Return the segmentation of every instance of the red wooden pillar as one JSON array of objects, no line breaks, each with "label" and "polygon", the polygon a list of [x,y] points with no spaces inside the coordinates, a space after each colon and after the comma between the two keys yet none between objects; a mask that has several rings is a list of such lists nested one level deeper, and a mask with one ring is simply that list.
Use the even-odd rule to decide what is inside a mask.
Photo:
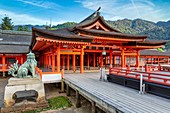
[{"label": "red wooden pillar", "polygon": [[114,56],[114,65],[116,65],[116,56]]},{"label": "red wooden pillar", "polygon": [[108,64],[108,56],[105,56],[105,63]]},{"label": "red wooden pillar", "polygon": [[93,57],[93,67],[97,66],[96,65],[96,54],[94,52]]},{"label": "red wooden pillar", "polygon": [[23,64],[24,60],[23,56],[24,57],[22,54],[21,59],[21,64]]},{"label": "red wooden pillar", "polygon": [[55,70],[55,56],[53,52],[52,57],[52,72],[56,71]]},{"label": "red wooden pillar", "polygon": [[124,57],[125,59],[124,54],[124,49],[122,49],[121,58],[121,64],[122,68],[125,68],[125,60]]},{"label": "red wooden pillar", "polygon": [[72,59],[72,69],[74,73],[75,71],[75,54],[73,54]]},{"label": "red wooden pillar", "polygon": [[137,50],[136,63],[137,68],[139,68],[140,64],[140,52],[141,51]]},{"label": "red wooden pillar", "polygon": [[160,60],[158,56],[158,64],[160,64]]},{"label": "red wooden pillar", "polygon": [[110,54],[110,66],[111,68],[113,64],[112,55],[112,51]]},{"label": "red wooden pillar", "polygon": [[44,59],[43,63],[43,67],[45,67],[45,54],[43,54],[44,56],[44,58],[43,61]]},{"label": "red wooden pillar", "polygon": [[67,55],[67,70],[69,70],[70,64],[70,57],[71,56]]},{"label": "red wooden pillar", "polygon": [[46,53],[46,63],[45,68],[47,68],[48,61],[48,57]]},{"label": "red wooden pillar", "polygon": [[80,73],[83,73],[84,71],[84,47],[82,45],[80,55]]},{"label": "red wooden pillar", "polygon": [[2,57],[2,65],[3,77],[5,77],[5,68],[6,70],[5,61],[5,54],[3,54]]},{"label": "red wooden pillar", "polygon": [[100,62],[100,66],[102,69],[103,65],[103,56],[101,52]]},{"label": "red wooden pillar", "polygon": [[48,55],[48,69],[50,65],[50,55]]},{"label": "red wooden pillar", "polygon": [[87,66],[89,70],[90,68],[90,62],[89,53],[87,53]]},{"label": "red wooden pillar", "polygon": [[62,68],[65,69],[64,66],[65,68],[65,56],[63,54],[62,59]]},{"label": "red wooden pillar", "polygon": [[57,72],[60,72],[60,46],[58,46],[57,51]]},{"label": "red wooden pillar", "polygon": [[124,64],[126,68],[126,62],[127,64],[126,59],[128,57],[124,56]]}]

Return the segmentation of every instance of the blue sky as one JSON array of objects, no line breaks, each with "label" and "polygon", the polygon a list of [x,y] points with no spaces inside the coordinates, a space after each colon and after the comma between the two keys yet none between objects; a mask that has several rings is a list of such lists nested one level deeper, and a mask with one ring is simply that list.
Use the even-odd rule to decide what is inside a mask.
[{"label": "blue sky", "polygon": [[37,24],[42,25],[48,23],[49,25],[50,21],[51,18],[52,22],[52,25],[54,25],[69,21],[79,22],[88,16],[101,6],[101,11],[102,17],[103,15],[106,20],[115,20],[127,18],[130,19],[134,19],[139,18],[147,20],[156,22],[159,21],[166,21],[170,20],[170,1],[168,0],[0,0],[0,18],[2,18],[6,15],[10,17],[13,21],[15,25],[21,24],[31,24],[35,25]]}]

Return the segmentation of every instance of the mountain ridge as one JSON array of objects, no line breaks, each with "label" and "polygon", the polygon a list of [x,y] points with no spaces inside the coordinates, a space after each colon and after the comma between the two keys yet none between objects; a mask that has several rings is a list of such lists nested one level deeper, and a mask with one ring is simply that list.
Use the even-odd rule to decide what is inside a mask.
[{"label": "mountain ridge", "polygon": [[[106,20],[107,23],[114,28],[122,32],[123,33],[131,34],[148,35],[148,39],[161,40],[170,40],[170,20],[166,22],[160,21],[155,23],[151,21],[140,19],[135,19],[133,20],[125,18],[125,19],[118,20],[114,21],[110,20]],[[59,29],[69,27],[71,27],[77,24],[76,22],[65,22],[67,23],[60,24],[53,26],[52,25],[52,29]],[[24,25],[27,26],[30,31],[32,27],[43,28],[47,27],[44,25],[35,25],[37,26],[29,25]],[[170,48],[170,43],[166,45],[168,46],[166,47]],[[15,26],[15,29],[17,29],[17,26]]]}]

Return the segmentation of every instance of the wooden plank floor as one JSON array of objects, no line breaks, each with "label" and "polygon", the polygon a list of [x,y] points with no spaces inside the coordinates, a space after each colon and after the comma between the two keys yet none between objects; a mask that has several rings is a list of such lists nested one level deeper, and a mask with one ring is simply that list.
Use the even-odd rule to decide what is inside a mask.
[{"label": "wooden plank floor", "polygon": [[96,99],[99,99],[106,104],[123,112],[128,113],[170,113],[170,100],[164,98],[149,94],[146,94],[142,95],[138,93],[139,91],[129,88],[112,83],[109,82],[99,81],[100,75],[99,73],[86,73],[84,74],[65,74],[65,78],[64,76],[65,81],[69,82],[74,85],[85,91],[85,92],[90,94],[94,96],[92,97],[96,97],[91,99],[93,100]]}]

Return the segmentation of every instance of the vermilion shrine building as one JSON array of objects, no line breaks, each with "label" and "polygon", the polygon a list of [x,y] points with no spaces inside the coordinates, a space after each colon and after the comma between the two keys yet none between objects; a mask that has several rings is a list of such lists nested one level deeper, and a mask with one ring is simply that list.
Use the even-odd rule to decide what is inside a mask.
[{"label": "vermilion shrine building", "polygon": [[5,31],[0,31],[0,72],[4,72],[8,71],[8,66],[18,60],[18,63],[21,64],[26,60],[26,54],[31,50],[36,53],[36,57],[38,61],[38,66],[47,68],[54,72],[59,72],[61,68],[74,71],[79,70],[82,74],[85,69],[91,69],[89,70],[98,69],[103,66],[107,67],[112,66],[120,66],[124,68],[128,65],[137,67],[142,66],[146,64],[155,64],[164,63],[169,64],[170,52],[162,53],[155,50],[145,50],[148,49],[152,49],[162,47],[167,41],[158,41],[148,40],[147,36],[124,34],[108,25],[102,16],[100,16],[100,12],[97,11],[73,27],[55,30],[49,30],[33,28],[32,30],[32,34],[27,32]]},{"label": "vermilion shrine building", "polygon": [[5,76],[5,74],[4,72],[8,71],[8,66],[9,66],[14,63],[15,63],[17,59],[19,64],[23,64],[26,59],[26,55],[30,50],[31,42],[32,38],[32,34],[28,32],[17,31],[3,30],[1,31],[0,32],[0,72],[3,72],[3,76]]},{"label": "vermilion shrine building", "polygon": [[[45,68],[52,69],[52,72],[60,72],[61,67],[62,68],[75,71],[75,70],[80,69],[80,73],[84,73],[84,69],[95,69],[99,67],[107,66],[116,66],[114,65],[120,66],[124,68],[128,65],[132,65],[136,67],[140,66],[140,50],[159,48],[165,45],[167,41],[161,41],[147,40],[147,36],[141,35],[136,35],[124,34],[108,25],[102,16],[100,16],[100,12],[97,11],[73,27],[61,29],[54,30],[50,30],[33,28],[32,31],[33,35],[32,42],[32,51],[36,53],[38,58],[39,66],[44,66]],[[155,57],[154,62],[158,63],[161,58]],[[131,57],[136,59],[133,65],[130,61]],[[145,64],[150,61],[145,60]],[[169,55],[168,57],[167,64],[169,61]],[[151,60],[153,63],[152,59]]]}]

